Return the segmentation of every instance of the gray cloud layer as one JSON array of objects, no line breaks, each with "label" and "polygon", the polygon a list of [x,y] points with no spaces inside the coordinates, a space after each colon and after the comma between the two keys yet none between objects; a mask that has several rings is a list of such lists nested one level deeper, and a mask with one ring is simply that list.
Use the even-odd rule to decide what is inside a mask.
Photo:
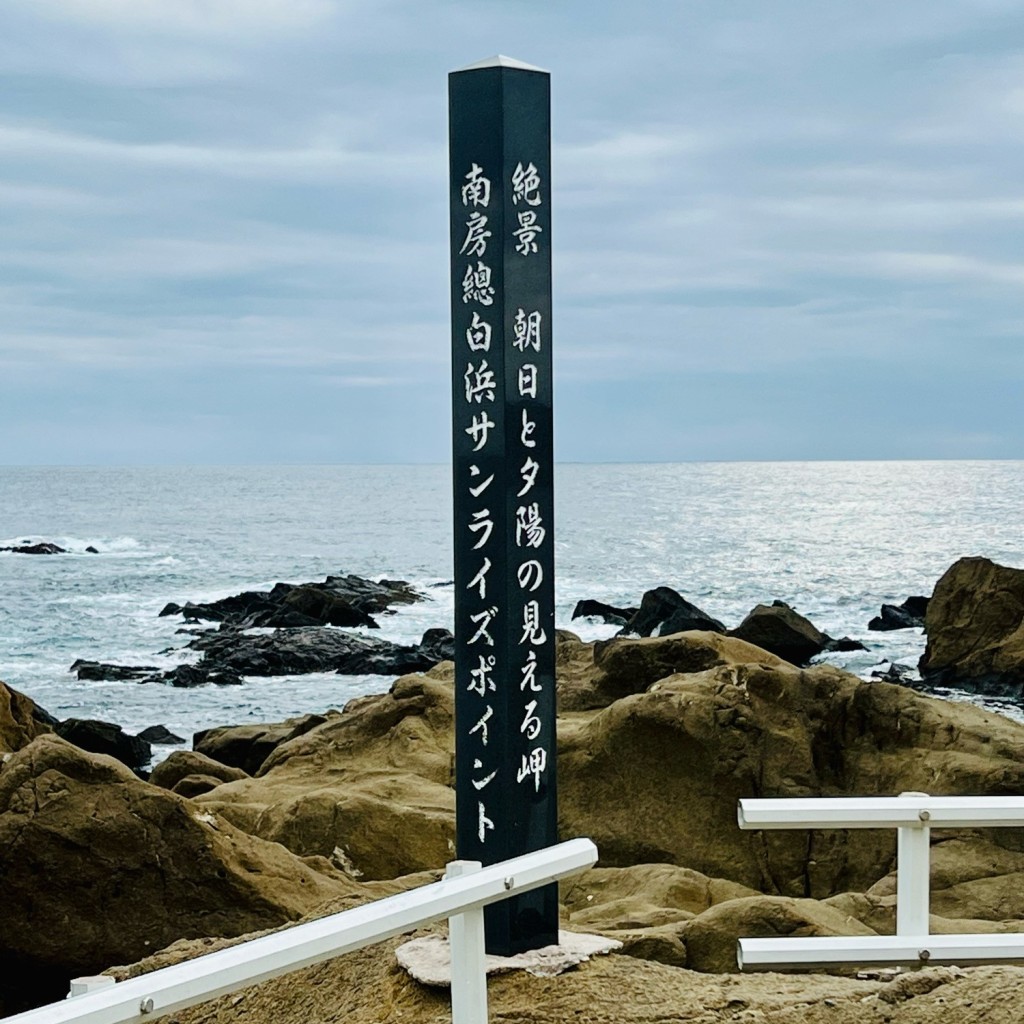
[{"label": "gray cloud layer", "polygon": [[448,456],[446,150],[446,71],[500,50],[553,70],[555,134],[557,448],[562,459],[1022,457],[1024,156],[1024,18],[1016,0],[892,0],[613,4],[300,0],[5,0],[0,18],[0,462],[441,461]]}]

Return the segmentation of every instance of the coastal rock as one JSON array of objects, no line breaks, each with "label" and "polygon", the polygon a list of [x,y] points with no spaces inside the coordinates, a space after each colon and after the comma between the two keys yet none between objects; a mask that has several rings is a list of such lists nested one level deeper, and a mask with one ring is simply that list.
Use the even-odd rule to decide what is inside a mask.
[{"label": "coastal rock", "polygon": [[152,749],[148,742],[125,732],[120,725],[96,720],[69,718],[54,727],[57,735],[85,751],[111,756],[136,772],[144,767],[152,760]]},{"label": "coastal rock", "polygon": [[795,665],[805,665],[814,657],[827,649],[831,639],[815,627],[810,621],[783,602],[777,601],[770,606],[758,604],[735,629],[729,631],[728,635],[741,639],[770,652]]},{"label": "coastal rock", "polygon": [[391,611],[393,605],[411,604],[424,599],[411,585],[403,581],[382,580],[375,582],[353,575],[328,576],[324,582],[299,584],[278,583],[269,591],[250,591],[212,602],[197,604],[191,602],[181,605],[170,603],[161,611],[160,616],[180,614],[188,621],[214,621],[240,629],[256,627],[285,628],[324,625],[343,627],[378,626],[372,615]]},{"label": "coastal rock", "polygon": [[113,964],[133,961],[180,938],[205,936],[231,936],[287,923],[329,899],[354,891],[340,874],[318,872],[282,848],[240,832],[212,812],[197,810],[194,804],[141,781],[115,759],[86,753],[55,736],[42,736],[12,756],[0,773],[0,876],[3,880],[3,926],[0,937],[0,996],[9,1012],[65,996],[69,977],[98,973]]},{"label": "coastal rock", "polygon": [[[282,743],[302,735],[327,721],[327,716],[308,714],[277,723],[262,723],[239,726],[227,726],[203,730],[193,735],[193,747],[196,755],[241,773],[228,781],[257,773],[268,756]],[[205,774],[218,774],[205,769]]]},{"label": "coastal rock", "polygon": [[218,783],[236,781],[246,777],[246,772],[237,767],[232,767],[196,751],[175,751],[153,769],[149,779],[151,784],[163,789],[173,790],[180,781],[189,776],[200,776],[213,778]]},{"label": "coastal rock", "polygon": [[154,725],[142,730],[137,734],[139,738],[151,744],[166,745],[176,745],[185,743],[185,739],[174,734],[163,725]]},{"label": "coastal rock", "polygon": [[678,673],[700,672],[716,666],[761,663],[768,665],[784,665],[782,659],[747,642],[714,632],[694,631],[667,636],[635,639],[620,637],[585,645],[573,634],[559,631],[556,648],[559,709],[566,711],[605,707],[622,697],[645,691],[653,683]]},{"label": "coastal rock", "polygon": [[195,668],[202,671],[225,670],[247,676],[263,676],[326,672],[393,675],[428,669],[439,661],[452,656],[452,650],[439,640],[438,631],[430,630],[420,645],[401,645],[359,633],[352,633],[329,627],[310,627],[298,629],[280,629],[271,634],[249,634],[230,631],[211,633],[195,638],[188,646],[202,651],[205,658]]},{"label": "coastal rock", "polygon": [[577,602],[572,615],[572,619],[590,617],[599,618],[605,623],[614,625],[623,626],[638,612],[638,608],[618,608],[593,599],[584,599]]},{"label": "coastal rock", "polygon": [[0,552],[6,552],[18,554],[41,555],[49,555],[54,554],[67,553],[67,551],[54,543],[48,542],[42,542],[33,544],[25,544],[16,546],[0,547]]},{"label": "coastal rock", "polygon": [[69,668],[69,672],[75,672],[78,679],[85,681],[127,681],[146,680],[160,671],[156,666],[127,666],[77,659]]},{"label": "coastal rock", "polygon": [[726,626],[691,603],[670,587],[662,586],[644,593],[640,607],[629,619],[618,635],[646,637],[653,636],[665,636],[681,632],[694,630],[724,632]]},{"label": "coastal rock", "polygon": [[284,845],[301,856],[320,854],[347,865],[366,878],[392,878],[414,871],[442,867],[453,856],[454,806],[452,755],[452,685],[416,675],[399,678],[387,694],[353,699],[340,714],[313,730],[279,745],[261,766],[258,777],[224,785],[196,801],[217,811],[242,829]]},{"label": "coastal rock", "polygon": [[142,682],[164,682],[179,688],[190,688],[206,685],[241,685],[244,681],[240,673],[233,668],[202,662],[195,664],[182,664],[157,676],[146,678]]},{"label": "coastal rock", "polygon": [[[607,866],[665,861],[743,884],[769,894],[823,898],[841,891],[864,890],[891,868],[895,836],[884,831],[744,832],[736,828],[735,809],[739,797],[899,793],[908,790],[981,795],[1020,792],[1024,785],[1024,726],[970,705],[949,703],[891,684],[864,681],[828,665],[802,670],[786,665],[726,665],[662,680],[645,692],[625,697],[596,713],[563,714],[559,724],[560,827],[562,835],[593,837]],[[997,835],[995,841],[1010,843],[1013,837]]]},{"label": "coastal rock", "polygon": [[867,646],[862,642],[845,636],[837,639],[829,639],[824,649],[823,653],[834,652],[843,652],[864,651],[868,650]]},{"label": "coastal rock", "polygon": [[58,724],[57,719],[45,711],[23,693],[0,682],[0,753],[20,750],[38,736],[52,731],[54,726]]},{"label": "coastal rock", "polygon": [[199,774],[192,774],[180,778],[170,790],[175,794],[187,798],[191,798],[208,793],[223,784],[223,780],[211,775]]},{"label": "coastal rock", "polygon": [[922,680],[932,685],[955,686],[987,694],[1020,698],[1024,693],[1024,570],[999,565],[986,558],[972,557],[959,559],[940,578],[928,606],[926,618],[927,647],[919,663]]},{"label": "coastal rock", "polygon": [[929,598],[922,596],[910,596],[901,605],[883,604],[880,611],[880,615],[870,620],[867,629],[875,631],[888,631],[907,628],[919,628],[924,627]]}]

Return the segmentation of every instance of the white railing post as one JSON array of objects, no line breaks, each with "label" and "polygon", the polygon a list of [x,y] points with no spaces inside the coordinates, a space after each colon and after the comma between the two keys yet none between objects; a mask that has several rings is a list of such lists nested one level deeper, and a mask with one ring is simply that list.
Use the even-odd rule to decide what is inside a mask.
[{"label": "white railing post", "polygon": [[[452,1024],[487,1024],[488,1018],[484,923],[484,912],[482,906],[448,918],[451,969]],[[447,863],[445,878],[455,878],[478,872],[482,866],[480,861],[458,860]]]},{"label": "white railing post", "polygon": [[[897,880],[896,935],[929,935],[930,891],[930,812],[923,807],[918,812],[919,824],[897,828]],[[901,799],[921,799],[922,803],[927,802],[928,794],[918,792],[905,792],[900,794]]]},{"label": "white railing post", "polygon": [[116,979],[106,975],[98,975],[94,976],[85,976],[71,979],[69,992],[66,998],[69,999],[112,986],[116,983]]}]

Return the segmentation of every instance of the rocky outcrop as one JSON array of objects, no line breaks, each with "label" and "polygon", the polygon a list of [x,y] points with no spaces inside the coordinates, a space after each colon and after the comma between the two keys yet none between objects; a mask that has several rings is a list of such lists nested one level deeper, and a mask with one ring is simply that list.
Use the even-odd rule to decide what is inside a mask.
[{"label": "rocky outcrop", "polygon": [[829,648],[830,638],[815,627],[810,621],[783,602],[775,601],[771,606],[759,605],[752,610],[738,627],[730,631],[728,635],[738,638],[772,653],[794,665],[806,665],[812,658]]},{"label": "rocky outcrop", "polygon": [[89,754],[54,736],[41,736],[10,758],[0,773],[0,876],[3,880],[3,927],[0,932],[0,995],[8,1012],[22,1008],[28,993],[35,1003],[64,998],[69,977],[95,973],[117,963],[130,962],[183,937],[229,936],[280,925],[297,918],[328,899],[353,891],[351,883],[327,868],[316,870],[279,846],[242,833],[214,813],[137,779],[127,768],[111,758]]},{"label": "rocky outcrop", "polygon": [[640,607],[628,620],[618,635],[643,637],[656,636],[665,636],[679,632],[695,630],[719,632],[725,632],[724,625],[691,603],[670,587],[662,586],[644,593]]},{"label": "rocky outcrop", "polygon": [[923,681],[930,684],[966,688],[982,693],[1020,698],[1024,693],[1024,570],[999,565],[986,558],[971,557],[958,560],[940,577],[928,606],[926,618],[927,647],[918,665]]},{"label": "rocky outcrop", "polygon": [[584,599],[577,602],[571,617],[574,620],[580,618],[598,618],[608,624],[623,626],[637,613],[638,608],[618,608],[593,599]]},{"label": "rocky outcrop", "polygon": [[0,753],[19,750],[38,736],[52,731],[58,720],[45,711],[26,695],[0,682]]},{"label": "rocky outcrop", "polygon": [[181,780],[190,776],[200,776],[213,779],[216,784],[234,781],[247,777],[247,773],[240,768],[227,765],[196,751],[175,751],[154,768],[149,778],[151,784],[167,790],[174,790]]},{"label": "rocky outcrop", "polygon": [[149,743],[136,736],[126,733],[120,725],[96,720],[70,718],[58,724],[55,728],[57,735],[85,751],[111,756],[135,771],[143,769],[152,760],[152,750]]},{"label": "rocky outcrop", "polygon": [[280,628],[325,625],[344,627],[378,627],[372,615],[390,612],[393,605],[408,605],[424,599],[411,585],[403,581],[382,580],[375,582],[353,575],[327,577],[323,583],[288,584],[279,582],[269,591],[250,591],[209,603],[168,604],[161,612],[161,616],[181,614],[187,621],[212,621],[242,629],[254,627]]},{"label": "rocky outcrop", "polygon": [[874,631],[889,631],[907,628],[919,628],[924,627],[929,598],[924,596],[910,596],[901,605],[883,604],[879,615],[869,621],[867,629]]},{"label": "rocky outcrop", "polygon": [[822,897],[846,890],[864,890],[890,869],[895,837],[884,832],[740,832],[734,820],[739,797],[893,793],[910,790],[946,793],[1002,794],[1020,792],[1024,784],[1024,726],[970,705],[948,703],[898,686],[862,680],[827,665],[801,671],[789,665],[729,665],[663,679],[648,691],[623,698],[595,714],[565,714],[560,722],[559,786],[561,834],[591,836],[607,866],[664,861],[741,883],[769,894]]},{"label": "rocky outcrop", "polygon": [[269,755],[282,743],[302,735],[327,721],[327,716],[308,714],[277,723],[261,723],[249,725],[220,727],[196,732],[193,737],[193,750],[204,758],[240,771],[245,775],[255,775]]},{"label": "rocky outcrop", "polygon": [[50,555],[54,554],[67,553],[67,550],[51,542],[41,542],[33,544],[29,543],[20,545],[4,547],[0,547],[0,552],[7,552],[17,554],[40,555]]},{"label": "rocky outcrop", "polygon": [[374,637],[327,627],[311,627],[296,629],[280,629],[270,634],[253,634],[230,631],[209,633],[194,639],[188,646],[203,652],[203,659],[197,666],[189,666],[197,672],[226,671],[243,676],[266,676],[326,672],[393,675],[425,670],[453,655],[454,641],[445,630],[429,630],[420,645],[402,645]]},{"label": "rocky outcrop", "polygon": [[179,745],[185,743],[185,739],[176,735],[163,725],[154,725],[142,730],[137,734],[138,738],[155,745]]},{"label": "rocky outcrop", "polygon": [[70,667],[68,671],[76,673],[77,679],[85,681],[148,681],[161,671],[155,666],[128,666],[77,659]]},{"label": "rocky outcrop", "polygon": [[258,777],[221,786],[196,802],[216,810],[242,829],[283,844],[299,855],[317,854],[329,857],[369,879],[394,877],[413,871],[441,867],[452,857],[454,832],[454,794],[452,786],[452,685],[418,675],[398,678],[387,694],[355,699],[339,715],[309,732],[279,745],[261,766]]}]

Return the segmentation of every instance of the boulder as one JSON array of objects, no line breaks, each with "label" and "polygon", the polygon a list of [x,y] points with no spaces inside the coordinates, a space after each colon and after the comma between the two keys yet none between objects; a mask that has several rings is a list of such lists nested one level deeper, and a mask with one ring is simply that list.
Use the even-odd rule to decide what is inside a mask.
[{"label": "boulder", "polygon": [[136,771],[148,765],[152,758],[152,750],[149,743],[136,736],[125,733],[120,725],[94,720],[70,718],[57,725],[55,731],[63,739],[86,751],[111,756]]},{"label": "boulder", "polygon": [[154,725],[142,730],[137,734],[139,738],[151,744],[164,745],[178,745],[186,742],[184,738],[178,736],[172,732],[163,725]]},{"label": "boulder", "polygon": [[24,694],[0,681],[0,753],[20,750],[38,736],[52,731],[58,721]]},{"label": "boulder", "polygon": [[246,777],[246,772],[238,767],[232,767],[197,751],[175,751],[154,768],[149,778],[150,783],[163,789],[174,790],[179,781],[188,776],[213,777],[217,783],[235,781]]},{"label": "boulder", "polygon": [[160,671],[156,666],[127,666],[77,659],[69,668],[69,672],[75,672],[78,679],[85,681],[144,681]]},{"label": "boulder", "polygon": [[185,776],[177,781],[170,791],[187,799],[208,793],[223,784],[223,780],[211,775],[195,774]]},{"label": "boulder", "polygon": [[0,991],[8,1012],[23,1008],[30,997],[35,1004],[64,998],[69,977],[98,973],[113,964],[133,961],[180,938],[236,935],[293,921],[324,901],[355,890],[339,873],[317,871],[281,847],[240,832],[217,814],[141,781],[114,759],[85,752],[55,736],[41,736],[12,756],[0,772],[0,876],[3,880],[3,927],[0,931]]},{"label": "boulder", "polygon": [[929,598],[922,596],[910,596],[901,605],[883,604],[879,615],[868,622],[868,629],[875,631],[889,631],[906,628],[920,628],[924,626]]},{"label": "boulder", "polygon": [[814,657],[827,649],[831,639],[815,627],[810,621],[783,602],[777,601],[770,606],[758,604],[746,617],[737,628],[729,631],[729,635],[745,641],[770,652],[795,665],[805,665]]},{"label": "boulder", "polygon": [[[200,731],[193,735],[193,747],[196,755],[223,766],[229,766],[240,774],[224,781],[232,781],[246,775],[255,775],[271,752],[284,742],[302,735],[327,721],[325,716],[308,714],[277,723],[260,723],[248,725],[219,727]],[[218,774],[205,768],[201,772],[197,767],[186,773]]]},{"label": "boulder", "polygon": [[670,587],[662,586],[644,593],[640,608],[629,619],[618,635],[623,636],[665,636],[676,633],[695,630],[718,632],[725,632],[724,625],[691,603]]},{"label": "boulder", "polygon": [[451,684],[421,676],[398,678],[387,694],[351,700],[342,713],[309,732],[280,744],[263,763],[257,777],[223,785],[196,801],[224,815],[237,826],[269,840],[280,842],[298,855],[326,855],[368,879],[393,878],[411,871],[441,868],[453,856],[454,806],[452,751],[453,708]]},{"label": "boulder", "polygon": [[583,710],[605,707],[624,696],[644,692],[652,683],[678,673],[699,672],[716,666],[749,664],[784,665],[783,660],[744,641],[714,632],[694,631],[667,636],[634,639],[621,637],[586,645],[573,634],[559,631],[556,642],[558,698],[560,710]]},{"label": "boulder", "polygon": [[608,624],[623,626],[637,613],[638,608],[618,608],[593,599],[584,599],[577,602],[572,614],[572,619],[589,617],[598,618]]},{"label": "boulder", "polygon": [[928,606],[925,622],[927,637],[926,650],[918,665],[923,681],[931,685],[954,686],[992,695],[1020,698],[1024,695],[1024,570],[999,565],[986,558],[973,557],[959,559],[940,578]]}]

